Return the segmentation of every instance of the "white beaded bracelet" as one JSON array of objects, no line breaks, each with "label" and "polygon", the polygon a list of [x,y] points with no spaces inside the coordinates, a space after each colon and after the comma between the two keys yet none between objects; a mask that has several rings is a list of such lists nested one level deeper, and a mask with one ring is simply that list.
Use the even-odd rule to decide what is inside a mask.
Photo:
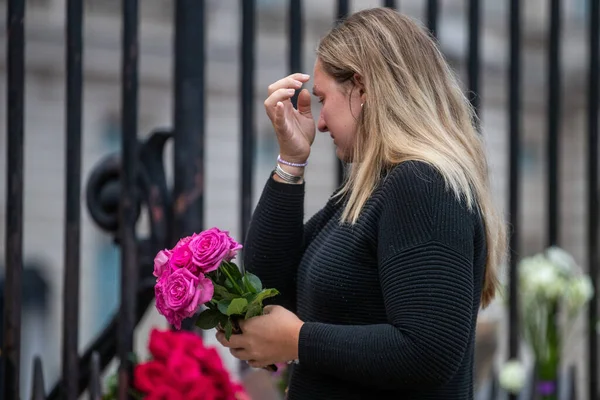
[{"label": "white beaded bracelet", "polygon": [[280,155],[278,155],[277,160],[279,163],[290,166],[295,167],[306,167],[308,164],[308,162],[300,163],[295,163],[286,161],[282,159]]}]

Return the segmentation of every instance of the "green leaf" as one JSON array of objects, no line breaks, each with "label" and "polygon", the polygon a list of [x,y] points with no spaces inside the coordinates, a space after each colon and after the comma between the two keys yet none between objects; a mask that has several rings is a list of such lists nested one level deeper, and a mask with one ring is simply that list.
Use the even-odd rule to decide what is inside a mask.
[{"label": "green leaf", "polygon": [[225,274],[226,275],[236,281],[241,281],[242,277],[241,273],[238,267],[233,263],[227,262],[223,262],[220,267],[220,268]]},{"label": "green leaf", "polygon": [[251,273],[246,273],[243,278],[243,282],[246,289],[248,291],[252,293],[257,293],[261,291],[262,289],[262,284],[259,278],[255,275]]},{"label": "green leaf", "polygon": [[118,375],[119,374],[115,373],[108,377],[106,384],[108,393],[110,394],[114,394],[116,397],[118,390]]},{"label": "green leaf", "polygon": [[227,278],[224,283],[225,286],[228,291],[236,290],[233,284],[230,279]]},{"label": "green leaf", "polygon": [[200,313],[196,322],[196,326],[202,329],[206,330],[215,328],[219,323],[219,322],[224,323],[228,318],[218,310],[214,310],[208,309]]},{"label": "green leaf", "polygon": [[263,314],[263,307],[261,304],[257,303],[252,303],[248,305],[247,312],[246,311],[245,319],[247,319],[258,316]]},{"label": "green leaf", "polygon": [[218,302],[213,298],[208,302],[204,304],[208,309],[212,310],[216,310],[217,308],[217,304]]},{"label": "green leaf", "polygon": [[239,296],[235,294],[230,292],[225,286],[220,286],[222,285],[215,284],[214,287],[214,293],[213,298],[214,296],[217,300],[228,299],[230,300],[235,298]]},{"label": "green leaf", "polygon": [[248,305],[248,301],[244,298],[237,298],[232,300],[228,308],[226,313],[228,316],[235,315],[240,315],[244,313]]},{"label": "green leaf", "polygon": [[230,305],[232,300],[225,299],[218,302],[218,309],[222,314],[227,315],[227,311],[229,306]]},{"label": "green leaf", "polygon": [[255,298],[251,303],[251,304],[255,304],[256,303],[262,305],[262,302],[266,299],[277,295],[280,293],[275,289],[265,289],[258,293]]},{"label": "green leaf", "polygon": [[247,293],[242,297],[244,298],[249,302],[247,303],[252,303],[257,296],[257,294],[255,293]]},{"label": "green leaf", "polygon": [[233,330],[232,324],[230,319],[228,318],[226,323],[225,324],[224,328],[225,334],[225,338],[229,341],[230,338],[232,334],[232,328]]}]

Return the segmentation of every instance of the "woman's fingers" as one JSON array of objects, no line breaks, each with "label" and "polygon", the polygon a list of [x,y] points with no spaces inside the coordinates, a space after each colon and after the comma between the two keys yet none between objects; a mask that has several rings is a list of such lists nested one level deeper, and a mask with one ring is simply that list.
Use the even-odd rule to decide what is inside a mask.
[{"label": "woman's fingers", "polygon": [[266,366],[267,365],[254,360],[249,360],[248,363],[252,368],[256,368],[258,369],[262,368]]},{"label": "woman's fingers", "polygon": [[273,123],[275,130],[277,134],[282,134],[286,132],[286,124],[287,122],[285,116],[285,107],[282,102],[278,102],[275,109],[273,119]]},{"label": "woman's fingers", "polygon": [[295,93],[295,89],[289,89],[281,88],[272,93],[265,101],[264,104],[268,112],[274,107],[276,106],[278,102],[282,102],[290,99]]},{"label": "woman's fingers", "polygon": [[245,349],[241,348],[237,348],[233,349],[233,347],[230,351],[231,355],[236,358],[240,360],[247,361],[251,360],[251,358],[249,352]]},{"label": "woman's fingers", "polygon": [[292,89],[298,89],[305,83],[309,80],[310,76],[305,74],[300,73],[296,73],[290,75],[275,82],[268,87],[268,95],[270,96],[276,91],[283,88]]},{"label": "woman's fingers", "polygon": [[237,334],[231,335],[228,341],[223,332],[217,331],[216,335],[215,335],[218,342],[225,347],[232,348],[242,348],[246,347],[246,342],[243,335]]}]

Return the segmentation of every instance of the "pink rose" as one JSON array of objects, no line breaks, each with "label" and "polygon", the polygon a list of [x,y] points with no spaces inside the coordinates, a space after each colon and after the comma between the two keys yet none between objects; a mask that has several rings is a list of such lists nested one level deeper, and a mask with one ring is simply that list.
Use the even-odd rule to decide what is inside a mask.
[{"label": "pink rose", "polygon": [[193,235],[182,238],[178,241],[174,248],[177,248],[181,246],[189,244],[189,242],[198,234],[193,234]]},{"label": "pink rose", "polygon": [[242,244],[236,242],[233,238],[229,237],[230,245],[230,249],[228,254],[226,258],[226,261],[230,261],[236,257],[237,256],[237,252],[243,248]]},{"label": "pink rose", "polygon": [[165,300],[165,290],[166,276],[164,276],[160,279],[159,279],[155,286],[155,306],[158,312],[165,317],[170,324],[175,326],[177,329],[181,329],[181,323],[183,318],[173,310],[168,307]]},{"label": "pink rose", "polygon": [[201,274],[199,277],[194,276],[188,269],[177,269],[171,274],[160,279],[155,286],[156,302],[156,306],[159,313],[165,316],[169,323],[180,329],[182,320],[190,317],[194,315],[200,305],[206,303],[212,299],[214,288],[212,281]]},{"label": "pink rose", "polygon": [[192,263],[192,254],[187,244],[181,244],[183,245],[177,246],[173,249],[172,254],[170,258],[170,265],[173,270],[184,268],[185,269],[194,269],[189,272],[195,273],[196,267]]},{"label": "pink rose", "polygon": [[153,275],[158,278],[162,277],[163,273],[168,269],[167,267],[172,253],[171,250],[165,250],[160,251],[156,256],[154,260],[154,271]]},{"label": "pink rose", "polygon": [[213,228],[204,231],[193,238],[189,243],[189,247],[192,253],[192,261],[202,272],[207,273],[216,270],[224,260],[229,261],[234,258],[241,245],[231,238],[226,231],[222,231],[217,228]]}]

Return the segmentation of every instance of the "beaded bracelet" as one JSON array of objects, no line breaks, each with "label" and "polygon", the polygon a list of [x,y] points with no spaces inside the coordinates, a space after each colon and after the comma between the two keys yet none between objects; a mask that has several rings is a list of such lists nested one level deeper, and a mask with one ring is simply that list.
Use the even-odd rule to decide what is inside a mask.
[{"label": "beaded bracelet", "polygon": [[294,163],[283,160],[279,154],[277,160],[277,161],[282,164],[293,167],[305,167],[309,164],[307,162],[301,163]]}]

